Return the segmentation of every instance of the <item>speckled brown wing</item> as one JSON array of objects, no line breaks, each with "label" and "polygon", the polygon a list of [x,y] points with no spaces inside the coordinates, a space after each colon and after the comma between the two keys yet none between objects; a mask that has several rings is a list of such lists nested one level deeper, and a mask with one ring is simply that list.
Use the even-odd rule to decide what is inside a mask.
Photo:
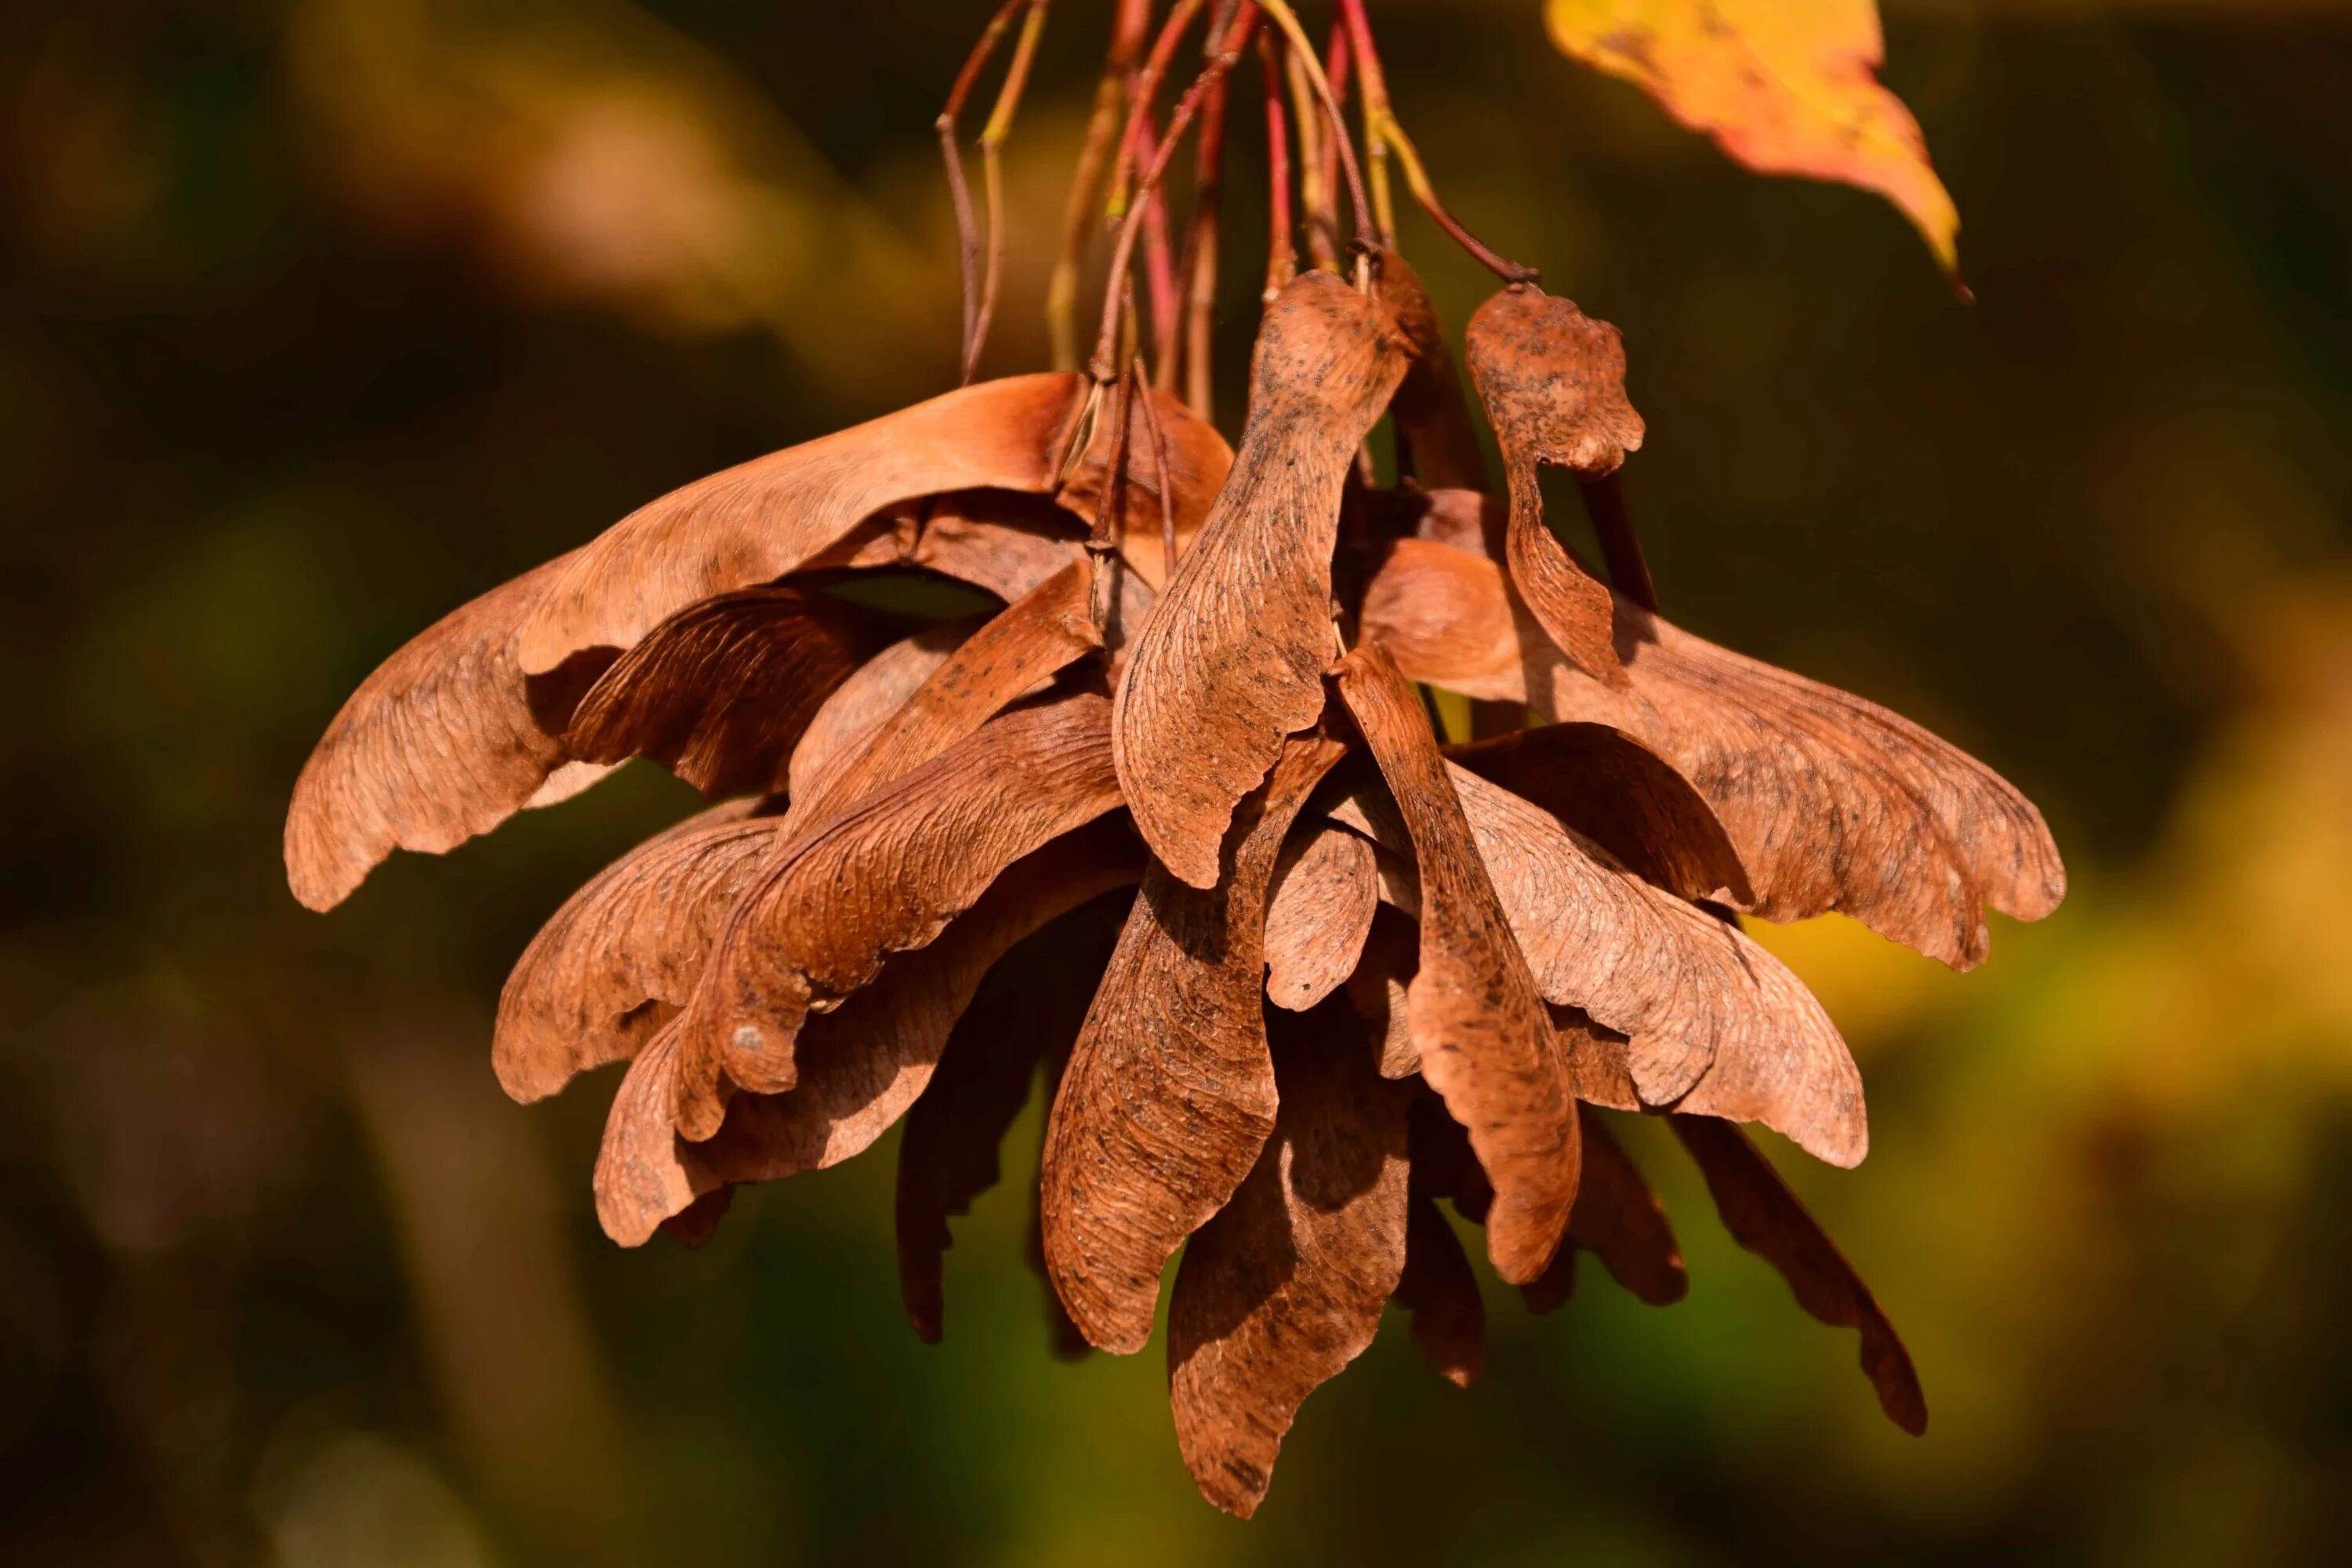
[{"label": "speckled brown wing", "polygon": [[1584,1156],[1582,1178],[1569,1229],[1569,1240],[1544,1276],[1521,1289],[1530,1310],[1546,1313],[1565,1303],[1573,1290],[1575,1251],[1592,1252],[1619,1283],[1646,1304],[1663,1306],[1680,1300],[1688,1293],[1688,1276],[1662,1203],[1598,1112],[1587,1106],[1580,1108]]},{"label": "speckled brown wing", "polygon": [[1171,1400],[1179,1447],[1202,1494],[1222,1510],[1247,1518],[1264,1498],[1281,1444],[1304,1400],[1369,1346],[1406,1266],[1408,1227],[1407,1089],[1378,1075],[1367,1040],[1341,1003],[1283,1022],[1274,1047],[1280,1109],[1272,1132],[1246,1179],[1187,1246],[1171,1294],[1168,1335]]},{"label": "speckled brown wing", "polygon": [[903,775],[967,736],[1011,702],[1040,687],[1062,668],[1099,646],[1087,611],[1092,566],[1082,559],[1069,563],[964,638],[896,708],[880,718],[793,803],[786,817],[795,830],[805,829],[856,804],[877,787]]},{"label": "speckled brown wing", "polygon": [[1520,948],[1547,1001],[1580,1008],[1597,1023],[1631,1037],[1628,1068],[1643,1102],[1764,1121],[1829,1163],[1851,1167],[1867,1153],[1867,1130],[1860,1073],[1829,1015],[1795,975],[1732,924],[1649,884],[1532,805],[1493,784],[1456,769],[1453,780],[1476,845]]},{"label": "speckled brown wing", "polygon": [[1342,749],[1318,732],[1289,739],[1268,783],[1243,806],[1226,877],[1209,891],[1190,888],[1158,865],[1147,875],[1066,1071],[1050,1118],[1042,1181],[1045,1253],[1058,1296],[1092,1344],[1122,1354],[1139,1350],[1150,1336],[1161,1270],[1186,1237],[1222,1206],[1249,1170],[1274,1123],[1276,1096],[1265,1037],[1264,911],[1277,852],[1293,819]]},{"label": "speckled brown wing", "polygon": [[408,642],[366,679],[339,710],[297,779],[283,838],[289,886],[302,904],[321,911],[336,906],[395,848],[436,855],[490,829],[531,801],[567,759],[560,742],[534,716],[530,692],[515,655],[520,625],[574,558],[552,561],[461,606]]},{"label": "speckled brown wing", "polygon": [[649,756],[711,797],[781,788],[789,758],[811,719],[843,681],[882,645],[869,620],[850,606],[790,585],[747,590],[702,601],[668,618],[605,669],[575,707],[562,741],[565,752],[584,762],[616,763],[636,755]]},{"label": "speckled brown wing", "polygon": [[680,1023],[677,1124],[688,1137],[708,1138],[719,1128],[728,1084],[764,1093],[782,1093],[795,1082],[794,1044],[810,1014],[832,1009],[874,977],[887,956],[927,945],[1013,861],[1117,807],[1119,799],[1108,756],[1108,703],[1083,695],[999,717],[865,803],[802,834],[740,898]]},{"label": "speckled brown wing", "polygon": [[1507,558],[1513,580],[1537,620],[1572,665],[1610,685],[1624,681],[1611,637],[1610,591],[1580,567],[1545,523],[1538,470],[1543,464],[1563,465],[1583,479],[1612,472],[1643,438],[1643,424],[1624,395],[1624,347],[1615,327],[1585,316],[1573,303],[1522,284],[1495,294],[1471,317],[1465,354],[1503,457],[1509,500]]},{"label": "speckled brown wing", "polygon": [[823,788],[826,780],[852,759],[876,727],[898,710],[962,642],[976,631],[986,617],[970,616],[932,624],[881,649],[844,680],[813,716],[791,755],[787,775],[788,798],[805,799]]},{"label": "speckled brown wing", "polygon": [[599,1213],[608,1233],[625,1245],[637,1245],[692,1198],[720,1185],[775,1179],[838,1163],[868,1148],[903,1115],[928,1084],[952,1030],[991,967],[1015,944],[1053,920],[1140,874],[1140,855],[1126,829],[1097,822],[1054,840],[1010,866],[929,944],[892,956],[875,977],[835,1009],[810,1019],[796,1043],[797,1082],[787,1093],[734,1095],[714,1137],[694,1143],[650,1124],[656,1100],[666,1114],[682,1061],[667,1047],[644,1071],[661,1084],[640,1092],[625,1088],[607,1121],[607,1152],[599,1168]]},{"label": "speckled brown wing", "polygon": [[[1405,540],[1394,545],[1368,595],[1362,635],[1389,647],[1409,677],[1472,694],[1529,702],[1546,719],[1604,724],[1633,738],[1665,760],[1703,795],[1727,836],[1750,888],[1743,907],[1783,921],[1838,910],[1958,969],[1979,963],[1989,947],[1985,907],[2032,921],[2052,912],[2065,894],[2065,870],[2038,810],[1992,770],[1918,726],[1864,699],[1717,647],[1621,598],[1614,605],[1616,637],[1629,682],[1617,689],[1571,670],[1528,619],[1517,620],[1501,570],[1474,552],[1429,541]],[[1502,647],[1500,627],[1507,626],[1536,678],[1527,684],[1519,655]]]},{"label": "speckled brown wing", "polygon": [[[1114,947],[1129,900],[1114,895],[1100,897],[1034,933],[991,970],[980,992],[957,1021],[928,1085],[908,1111],[898,1149],[894,1203],[894,1226],[902,1300],[918,1336],[938,1343],[944,1331],[944,1255],[954,1243],[950,1220],[968,1214],[974,1200],[999,1183],[1002,1143],[1045,1075],[1049,1099],[1088,1009],[1094,985]],[[1126,858],[1140,876],[1140,858],[1131,834],[1119,827]]]},{"label": "speckled brown wing", "polygon": [[1379,904],[1376,854],[1370,842],[1348,828],[1323,819],[1302,822],[1286,845],[1276,871],[1265,920],[1266,994],[1275,1005],[1293,1011],[1306,1011],[1333,993],[1357,968]]},{"label": "speckled brown wing", "polygon": [[1338,688],[1378,764],[1412,837],[1420,881],[1420,963],[1407,992],[1408,1021],[1424,1077],[1465,1128],[1497,1194],[1488,1228],[1489,1256],[1501,1277],[1517,1284],[1538,1276],[1560,1242],[1579,1179],[1578,1129],[1571,1083],[1556,1047],[1535,981],[1510,929],[1442,756],[1417,700],[1384,649],[1368,644],[1350,652],[1339,667]]},{"label": "speckled brown wing", "polygon": [[1962,970],[1981,961],[1989,949],[1986,905],[2029,921],[2052,913],[2065,892],[2064,867],[2038,810],[1994,771],[1912,722],[1856,696],[1724,649],[1621,600],[1616,619],[1632,683],[1616,690],[1562,670],[1543,704],[1552,717],[1603,722],[1635,736],[1671,762],[1712,804],[1748,868],[1755,912],[1785,921],[1838,910],[1891,938]]},{"label": "speckled brown wing", "polygon": [[1754,1144],[1733,1123],[1707,1117],[1675,1115],[1671,1121],[1674,1130],[1696,1160],[1727,1228],[1740,1246],[1766,1259],[1788,1279],[1801,1307],[1822,1322],[1859,1331],[1861,1364],[1888,1417],[1908,1433],[1922,1434],[1927,1425],[1927,1405],[1913,1363],[1884,1310],[1844,1256]]},{"label": "speckled brown wing", "polygon": [[1413,351],[1412,362],[1394,395],[1390,413],[1397,437],[1400,472],[1410,474],[1422,489],[1483,489],[1486,481],[1486,459],[1471,420],[1463,387],[1440,321],[1417,274],[1396,252],[1385,249],[1375,257],[1373,269],[1379,299],[1387,306]]},{"label": "speckled brown wing", "polygon": [[[1097,430],[1075,486],[1061,486],[1060,459],[1086,405],[1086,383],[1076,375],[1049,373],[981,383],[708,477],[648,503],[575,552],[530,606],[516,648],[521,668],[536,675],[588,648],[627,649],[667,616],[713,595],[777,580],[822,555],[871,515],[916,498],[979,488],[1055,494],[1078,509],[1101,480],[1083,474],[1086,463],[1100,468],[1108,431]],[[1198,460],[1180,471],[1179,510],[1197,514],[1222,479],[1213,458],[1219,443],[1177,405],[1165,405],[1159,415],[1181,433],[1179,444]],[[1147,476],[1130,475],[1129,484],[1141,488]]]},{"label": "speckled brown wing", "polygon": [[1408,358],[1393,323],[1380,306],[1327,273],[1307,273],[1288,285],[1268,311],[1255,356],[1251,409],[1233,469],[1196,541],[1131,644],[1114,723],[1117,763],[1139,830],[1170,872],[1195,889],[1215,885],[1221,849],[1236,805],[1263,780],[1288,736],[1309,728],[1323,710],[1322,671],[1334,652],[1330,595],[1341,490],[1356,451],[1402,376]]},{"label": "speckled brown wing", "polygon": [[750,802],[718,807],[699,820],[639,846],[583,886],[549,920],[519,959],[501,994],[493,1046],[493,1066],[509,1094],[525,1103],[556,1093],[578,1072],[635,1054],[650,1031],[690,998],[707,959],[737,900],[764,870],[783,841],[777,818],[745,816]]},{"label": "speckled brown wing", "polygon": [[1406,1259],[1392,1299],[1407,1314],[1414,1342],[1440,1374],[1458,1386],[1468,1387],[1484,1370],[1485,1309],[1475,1273],[1459,1239],[1430,1194],[1415,1187],[1408,1196]]}]

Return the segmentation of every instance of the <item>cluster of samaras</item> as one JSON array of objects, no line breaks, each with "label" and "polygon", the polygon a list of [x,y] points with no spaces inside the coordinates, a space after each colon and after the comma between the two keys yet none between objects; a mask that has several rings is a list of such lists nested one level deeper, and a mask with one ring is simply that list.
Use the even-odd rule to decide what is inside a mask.
[{"label": "cluster of samaras", "polygon": [[[1040,1077],[1051,1097],[1037,1208],[1038,1258],[1066,1334],[1118,1353],[1147,1342],[1164,1268],[1181,1248],[1167,1328],[1179,1445],[1211,1500],[1249,1512],[1300,1402],[1368,1345],[1391,1299],[1444,1373],[1466,1383],[1482,1355],[1480,1289],[1439,1199],[1483,1233],[1493,1270],[1541,1310],[1567,1298],[1578,1247],[1650,1301],[1682,1294],[1683,1268],[1660,1205],[1594,1110],[1664,1115],[1699,1163],[1732,1234],[1780,1267],[1814,1315],[1861,1330],[1864,1363],[1890,1416],[1916,1431],[1926,1417],[1911,1364],[1868,1291],[1734,1123],[1758,1121],[1843,1167],[1867,1143],[1859,1073],[1834,1026],[1797,979],[1742,932],[1735,910],[1786,921],[1837,910],[1956,966],[1983,956],[1985,906],[2039,918],[2063,895],[2061,865],[2036,811],[1987,768],[1872,703],[1718,648],[1658,619],[1623,565],[1612,594],[1545,526],[1538,465],[1602,479],[1641,439],[1615,330],[1524,284],[1498,292],[1470,323],[1465,361],[1507,466],[1506,500],[1492,503],[1452,360],[1409,271],[1375,254],[1358,276],[1300,275],[1266,309],[1237,452],[1175,400],[1055,374],[989,381],[692,484],[454,614],[393,657],[340,714],[299,783],[286,845],[296,893],[325,909],[394,847],[438,852],[642,754],[722,802],[627,854],[565,904],[523,955],[501,999],[494,1060],[517,1100],[546,1097],[583,1068],[625,1060],[594,1180],[599,1215],[618,1241],[708,1231],[732,1186],[841,1162],[901,1121],[897,1242],[916,1329],[938,1335],[946,1221],[996,1179],[998,1145]],[[1004,602],[990,616],[912,626],[831,591],[861,573],[918,568],[977,585]],[[1465,694],[1533,726],[1444,745],[1413,681]],[[1409,479],[1373,489],[1358,457],[1385,412]]]}]

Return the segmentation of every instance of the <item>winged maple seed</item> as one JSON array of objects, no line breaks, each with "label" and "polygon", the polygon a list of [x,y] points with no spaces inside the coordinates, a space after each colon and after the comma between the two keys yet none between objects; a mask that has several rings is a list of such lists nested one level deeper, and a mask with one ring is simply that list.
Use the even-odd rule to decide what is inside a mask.
[{"label": "winged maple seed", "polygon": [[[981,383],[688,486],[440,622],[388,660],[339,713],[297,784],[286,853],[296,895],[323,910],[396,847],[436,852],[642,756],[719,802],[625,854],[553,913],[501,994],[492,1061],[518,1101],[623,1063],[593,1184],[599,1220],[619,1243],[709,1235],[736,1187],[844,1162],[900,1123],[896,1213],[902,1292],[918,1333],[941,1337],[951,1223],[1000,1178],[1002,1143],[1036,1089],[1045,1108],[1031,1241],[1057,1348],[1131,1353],[1148,1344],[1171,1260],[1167,1344],[1178,1450],[1208,1500],[1251,1513],[1302,1402],[1370,1345],[1391,1300],[1439,1373],[1465,1385],[1483,1370],[1486,1307],[1465,1233],[1537,1312],[1570,1298],[1580,1249],[1645,1302],[1678,1300],[1687,1281],[1668,1217],[1607,1118],[1664,1117],[1694,1154],[1732,1236],[1785,1273],[1805,1310],[1861,1333],[1863,1364],[1890,1417],[1915,1432],[1926,1420],[1916,1374],[1876,1300],[1737,1123],[1761,1123],[1832,1165],[1855,1165],[1869,1142],[1859,1072],[1827,1013],[1741,924],[1841,911],[1958,967],[1985,957],[1985,906],[2035,920],[2063,896],[2063,869],[2034,808],[1983,765],[1864,700],[1727,652],[1661,619],[1613,473],[1641,440],[1618,333],[1461,236],[1510,281],[1473,317],[1464,358],[1504,458],[1496,501],[1440,322],[1408,267],[1368,233],[1349,275],[1274,260],[1237,448],[1153,384],[1206,386],[1205,366],[1117,363],[1126,295],[1114,281],[1094,367]],[[1130,131],[1106,157],[1126,182],[1117,280],[1169,153],[1251,29],[1271,18],[1303,79],[1322,81],[1283,5],[1220,5],[1223,42],[1156,138]],[[1542,465],[1566,466],[1594,501],[1610,582],[1592,574],[1545,522]],[[881,608],[910,572],[960,579],[999,603],[956,619]],[[1448,744],[1415,682],[1519,710]],[[1139,70],[1129,117],[1148,117],[1175,39],[1205,7],[1185,0]],[[1397,432],[1398,478],[1378,485],[1363,444],[1384,416]]]},{"label": "winged maple seed", "polygon": [[[591,542],[456,610],[395,654],[345,704],[298,780],[285,841],[289,876],[298,898],[321,910],[341,901],[394,847],[442,853],[530,805],[560,797],[548,786],[582,758],[566,744],[574,715],[587,723],[577,743],[596,754],[677,750],[688,760],[682,776],[737,787],[740,772],[790,755],[797,705],[822,699],[848,674],[878,626],[857,627],[845,607],[820,616],[805,598],[730,595],[831,566],[918,565],[1007,595],[1066,563],[1101,502],[1110,433],[1104,420],[1079,430],[1091,401],[1082,377],[1039,374],[967,387],[869,423],[714,475],[651,502]],[[1231,461],[1223,441],[1171,400],[1154,410],[1169,455],[1163,483],[1179,540],[1195,531]],[[1062,503],[1042,517],[963,504],[968,491],[1044,495]],[[1147,586],[1162,576],[1158,537],[1138,534],[1127,563]],[[1138,510],[1159,508],[1163,478],[1141,469],[1125,476]],[[600,674],[615,682],[579,710]],[[623,659],[653,633],[656,646]]]}]

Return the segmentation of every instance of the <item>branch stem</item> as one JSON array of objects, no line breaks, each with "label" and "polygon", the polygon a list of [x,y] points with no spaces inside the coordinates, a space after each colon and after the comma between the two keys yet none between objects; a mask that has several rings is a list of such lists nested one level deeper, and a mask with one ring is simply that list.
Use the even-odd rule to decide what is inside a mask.
[{"label": "branch stem", "polygon": [[[1157,385],[1173,393],[1181,368],[1188,407],[1205,421],[1212,416],[1213,321],[1218,280],[1227,91],[1226,79],[1220,77],[1204,96],[1198,132],[1192,205],[1178,272],[1184,312],[1180,336],[1172,331],[1161,339]],[[1238,23],[1254,20],[1255,0],[1219,0],[1207,34],[1212,42],[1234,33]]]},{"label": "branch stem", "polygon": [[1290,138],[1285,92],[1286,68],[1281,58],[1287,45],[1272,31],[1261,31],[1257,41],[1262,62],[1266,127],[1269,203],[1268,259],[1263,298],[1267,303],[1297,275],[1297,260],[1292,226],[1294,199]]},{"label": "branch stem", "polygon": [[1111,40],[1081,143],[1065,209],[1058,250],[1048,281],[1045,310],[1052,363],[1055,370],[1073,371],[1078,366],[1076,330],[1076,309],[1086,253],[1095,227],[1098,192],[1121,121],[1119,109],[1128,79],[1141,56],[1150,29],[1151,0],[1119,0]]},{"label": "branch stem", "polygon": [[[1005,0],[981,35],[957,77],[936,123],[958,227],[962,306],[961,381],[968,385],[973,380],[992,315],[1001,276],[1003,247],[1003,207],[1001,153],[1025,88],[1051,0]],[[978,78],[1016,15],[1025,9],[1022,30],[992,110],[979,140],[983,163],[987,223],[985,257],[958,143],[958,122]]]},{"label": "branch stem", "polygon": [[[1137,194],[1146,197],[1157,188],[1206,95],[1237,63],[1250,26],[1255,26],[1256,12],[1237,18],[1202,72],[1178,101],[1149,165],[1137,185]],[[1130,202],[1119,227],[1111,256],[1111,284],[1107,289],[1102,321],[1089,371],[1097,384],[1107,385],[1120,373],[1121,357],[1118,353],[1121,296],[1120,286],[1131,263],[1141,219],[1150,205],[1147,201]]]},{"label": "branch stem", "polygon": [[1371,216],[1361,171],[1348,135],[1345,120],[1330,78],[1315,56],[1313,47],[1287,0],[1258,0],[1261,6],[1289,38],[1293,57],[1304,69],[1328,121],[1334,145],[1346,175],[1359,241],[1368,243],[1374,237],[1370,230]]},{"label": "branch stem", "polygon": [[1169,458],[1166,437],[1151,392],[1144,383],[1144,368],[1139,359],[1130,372],[1140,392],[1140,410],[1145,437],[1150,444],[1154,482],[1159,499],[1162,555],[1162,592],[1172,580],[1178,549],[1174,498],[1169,477]]},{"label": "branch stem", "polygon": [[[1349,37],[1362,86],[1367,141],[1370,145],[1370,155],[1379,180],[1384,182],[1388,153],[1393,152],[1415,201],[1455,243],[1508,284],[1532,283],[1538,279],[1538,270],[1505,258],[1483,243],[1452,215],[1437,195],[1421,157],[1392,110],[1363,0],[1339,0],[1339,10]],[[1384,230],[1393,235],[1393,212],[1383,210],[1380,220]],[[1387,197],[1380,184],[1375,184],[1374,202],[1385,204]]]}]

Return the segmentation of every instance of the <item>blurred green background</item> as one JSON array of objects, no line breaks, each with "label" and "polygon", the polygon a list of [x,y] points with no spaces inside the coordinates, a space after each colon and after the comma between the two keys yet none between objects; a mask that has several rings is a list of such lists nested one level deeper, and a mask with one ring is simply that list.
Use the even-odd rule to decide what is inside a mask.
[{"label": "blurred green background", "polygon": [[[1050,1360],[1009,1185],[961,1227],[941,1348],[906,1331],[889,1257],[890,1152],[745,1195],[709,1247],[617,1250],[596,1231],[587,1184],[608,1079],[529,1110],[501,1099],[486,1052],[503,969],[569,889],[688,799],[646,768],[438,861],[401,857],[331,918],[302,912],[283,887],[278,831],[295,770],[344,693],[438,613],[702,472],[940,390],[954,379],[953,247],[929,123],[984,8],[980,0],[78,0],[0,18],[0,599],[15,715],[0,731],[7,1008],[0,1032],[0,1558],[13,1563],[1375,1563],[2344,1561],[2352,1540],[2352,17],[2323,4],[1891,2],[1887,79],[1916,110],[1963,214],[1964,307],[1895,212],[1859,192],[1746,174],[1639,97],[1552,54],[1534,0],[1376,5],[1400,111],[1472,226],[1624,331],[1651,439],[1626,476],[1670,616],[1718,640],[1886,700],[1991,761],[2043,805],[2072,865],[2074,897],[2045,926],[1999,925],[1990,965],[1958,978],[1837,920],[1769,934],[1843,1021],[1869,1077],[1877,1152],[1852,1174],[1780,1156],[1906,1330],[1935,1412],[1922,1442],[1880,1420],[1843,1334],[1811,1322],[1764,1265],[1732,1247],[1666,1140],[1638,1141],[1692,1260],[1690,1300],[1645,1310],[1594,1269],[1563,1313],[1537,1321],[1493,1288],[1488,1374],[1465,1394],[1428,1374],[1397,1326],[1305,1410],[1259,1520],[1239,1525],[1195,1500],[1169,1429],[1161,1358]],[[1016,231],[992,368],[1039,363],[1042,272],[1108,5],[1062,0],[1009,162]],[[1457,327],[1486,285],[1415,218],[1403,237]],[[1264,225],[1237,195],[1227,267],[1255,277]],[[1237,114],[1236,185],[1254,190],[1257,131]],[[1007,1163],[1033,1169],[1034,1111]]]}]

